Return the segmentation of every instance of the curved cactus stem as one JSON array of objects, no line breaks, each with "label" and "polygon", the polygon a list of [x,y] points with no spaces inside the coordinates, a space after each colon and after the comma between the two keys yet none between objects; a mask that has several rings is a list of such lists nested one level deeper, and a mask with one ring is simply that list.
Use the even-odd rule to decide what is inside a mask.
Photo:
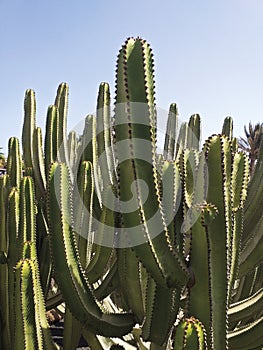
[{"label": "curved cactus stem", "polygon": [[93,290],[93,293],[97,300],[101,301],[111,294],[115,290],[120,287],[120,281],[118,269],[117,261],[115,261],[104,278],[102,280],[97,288]]},{"label": "curved cactus stem", "polygon": [[92,245],[92,255],[89,263],[86,269],[87,276],[90,283],[94,283],[98,280],[104,275],[107,270],[108,263],[113,253],[114,242],[115,236],[115,220],[114,211],[111,209],[115,207],[110,198],[112,194],[112,190],[111,186],[107,186],[104,190],[102,194],[103,201],[103,205],[100,219],[97,225],[97,230],[94,234],[94,241],[95,241]]},{"label": "curved cactus stem", "polygon": [[98,334],[108,336],[120,336],[126,334],[132,329],[134,322],[132,315],[128,314],[104,314],[98,303],[95,299],[87,281],[84,271],[81,266],[76,244],[76,239],[72,228],[71,187],[68,170],[65,164],[55,163],[51,166],[48,190],[48,212],[49,218],[51,251],[58,283],[67,304],[73,315],[82,323],[84,327],[88,327],[93,330]]},{"label": "curved cactus stem", "polygon": [[161,175],[162,193],[162,202],[163,208],[165,215],[165,220],[168,230],[171,242],[173,242],[174,246],[177,246],[177,240],[179,240],[179,236],[178,232],[179,228],[182,224],[183,218],[179,219],[180,207],[182,204],[182,187],[180,177],[180,173],[179,166],[176,162],[164,161],[162,165]]},{"label": "curved cactus stem", "polygon": [[117,251],[117,257],[118,269],[120,284],[125,301],[125,302],[133,312],[137,320],[141,325],[144,317],[144,309],[142,293],[141,277],[140,264],[135,254],[131,248],[119,248]]},{"label": "curved cactus stem", "polygon": [[172,103],[170,106],[169,110],[167,123],[166,128],[166,133],[165,138],[163,155],[165,159],[170,160],[174,160],[176,142],[177,138],[178,126],[178,109],[176,104]]},{"label": "curved cactus stem", "polygon": [[22,177],[22,163],[19,144],[19,140],[15,137],[11,137],[9,140],[8,147],[7,169],[7,174],[9,175],[10,179],[10,186],[19,188],[21,179]]},{"label": "curved cactus stem", "polygon": [[256,164],[254,172],[249,184],[248,189],[247,197],[244,208],[244,224],[242,240],[242,248],[247,242],[251,236],[251,232],[255,230],[258,223],[262,218],[263,214],[263,185],[262,187],[263,179],[263,143],[262,141],[260,147],[258,160]]},{"label": "curved cactus stem", "polygon": [[63,334],[63,350],[68,350],[77,349],[81,335],[82,329],[81,323],[73,316],[68,307],[66,309],[64,317]]},{"label": "curved cactus stem", "polygon": [[145,319],[142,328],[142,336],[143,340],[152,342],[157,345],[162,346],[167,342],[172,327],[176,319],[177,314],[179,309],[180,295],[180,290],[170,289],[163,287],[159,285],[149,276],[147,284],[146,294]]},{"label": "curved cactus stem", "polygon": [[254,277],[252,285],[252,289],[251,290],[252,294],[253,294],[257,291],[262,287],[263,275],[263,264],[261,263],[260,265],[255,268],[254,273]]},{"label": "curved cactus stem", "polygon": [[253,269],[262,262],[263,239],[263,218],[261,218],[259,223],[256,229],[256,231],[251,233],[251,237],[242,250],[240,254],[240,263],[239,267],[238,276],[241,277],[245,275],[250,271]]},{"label": "curved cactus stem", "polygon": [[76,181],[74,185],[73,200],[75,209],[73,213],[74,215],[74,229],[78,236],[78,244],[79,252],[81,263],[84,269],[86,268],[91,258],[92,233],[93,221],[94,210],[93,209],[95,205],[95,199],[96,195],[94,191],[94,184],[93,167],[90,161],[82,161],[79,167]]},{"label": "curved cactus stem", "polygon": [[36,127],[36,104],[35,93],[32,89],[28,89],[25,93],[24,104],[24,120],[22,132],[22,142],[23,156],[25,168],[33,169],[33,156],[34,152],[33,147],[33,143],[34,131]]},{"label": "curved cactus stem", "polygon": [[239,321],[247,317],[254,317],[252,316],[261,312],[263,308],[263,288],[262,288],[259,290],[254,294],[248,298],[244,300],[238,302],[231,305],[228,311],[229,321],[230,323],[234,322]]},{"label": "curved cactus stem", "polygon": [[229,332],[227,336],[230,350],[231,349],[236,350],[259,349],[262,347],[263,322],[263,316],[261,316],[261,317],[249,324],[243,327],[241,327],[233,331]]},{"label": "curved cactus stem", "polygon": [[[39,262],[40,278],[44,296],[46,300],[50,287],[50,283],[52,271],[52,264],[49,247],[49,240],[48,235],[46,235],[42,240],[40,249],[39,254]],[[45,233],[48,234],[48,230]]]}]

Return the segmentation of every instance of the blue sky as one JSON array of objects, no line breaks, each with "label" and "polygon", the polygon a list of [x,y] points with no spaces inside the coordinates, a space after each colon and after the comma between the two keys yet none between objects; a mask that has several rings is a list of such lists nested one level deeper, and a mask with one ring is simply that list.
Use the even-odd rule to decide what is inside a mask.
[{"label": "blue sky", "polygon": [[170,103],[174,102],[178,104],[181,120],[187,120],[193,112],[201,114],[203,139],[213,133],[220,132],[224,117],[230,115],[234,118],[234,132],[236,136],[243,135],[243,126],[251,120],[254,123],[263,121],[263,2],[258,0],[136,0],[129,2],[117,0],[79,0],[73,1],[51,0],[0,0],[0,38],[1,42],[0,57],[0,92],[1,114],[0,145],[6,152],[9,136],[20,136],[23,118],[23,101],[25,90],[29,88],[35,89],[37,100],[37,124],[44,128],[47,108],[54,100],[57,88],[60,82],[68,82],[70,89],[70,97],[68,126],[70,130],[89,113],[94,113],[99,83],[105,81],[110,83],[114,102],[114,86],[115,64],[118,51],[128,36],[141,36],[149,42],[153,50],[155,58],[156,102],[158,107],[168,110]]}]

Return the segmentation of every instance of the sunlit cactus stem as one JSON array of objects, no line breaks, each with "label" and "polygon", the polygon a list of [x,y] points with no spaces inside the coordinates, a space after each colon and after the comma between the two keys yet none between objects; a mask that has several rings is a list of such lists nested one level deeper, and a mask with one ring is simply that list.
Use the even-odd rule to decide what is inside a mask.
[{"label": "sunlit cactus stem", "polygon": [[[156,114],[154,92],[153,65],[153,58],[151,49],[147,42],[139,38],[129,38],[120,50],[117,63],[116,80],[116,98],[114,122],[115,136],[115,155],[119,163],[118,168],[118,190],[121,206],[124,229],[124,236],[126,228],[138,227],[135,235],[130,234],[126,243],[132,245],[139,259],[156,280],[163,285],[184,285],[189,278],[187,268],[174,249],[169,241],[169,235],[165,224],[157,179],[158,177],[156,163]],[[123,209],[125,202],[132,200],[133,208],[140,208],[136,211],[131,207]],[[144,199],[145,193],[142,183],[147,184],[148,198]],[[130,191],[133,184],[134,194]],[[144,241],[139,241],[144,237]]]},{"label": "sunlit cactus stem", "polygon": [[8,148],[7,168],[7,172],[9,175],[10,181],[10,186],[15,187],[19,188],[20,187],[20,183],[22,176],[22,161],[20,152],[20,148],[19,141],[17,138],[13,137],[9,139]]},{"label": "sunlit cactus stem", "polygon": [[177,105],[174,103],[170,105],[167,123],[164,147],[164,158],[168,160],[173,160],[174,158],[175,153],[178,129],[178,110]]}]

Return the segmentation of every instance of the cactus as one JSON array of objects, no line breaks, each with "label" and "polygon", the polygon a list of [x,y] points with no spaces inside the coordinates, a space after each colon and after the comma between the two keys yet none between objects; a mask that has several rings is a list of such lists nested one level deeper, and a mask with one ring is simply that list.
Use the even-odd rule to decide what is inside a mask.
[{"label": "cactus", "polygon": [[174,341],[174,349],[187,349],[192,350],[196,349],[201,350],[207,350],[206,333],[204,327],[201,322],[193,317],[190,318],[181,320],[176,327]]},{"label": "cactus", "polygon": [[[169,240],[169,235],[164,220],[164,216],[158,188],[155,150],[156,146],[156,117],[154,95],[154,85],[152,68],[153,64],[152,52],[148,44],[144,40],[129,38],[120,51],[117,64],[116,81],[117,86],[115,116],[115,155],[119,162],[118,176],[120,203],[128,201],[132,197],[132,204],[123,214],[123,222],[126,227],[138,227],[134,233],[129,234],[129,240],[141,262],[158,282],[163,285],[170,286],[184,285],[189,279],[189,274],[186,266]],[[146,243],[140,244],[132,236],[146,237]],[[142,181],[146,182],[148,193],[148,199],[143,198],[144,191]],[[131,189],[132,183],[135,183],[135,195],[132,196]],[[139,209],[131,212],[131,206]],[[153,230],[159,230],[160,234],[156,234]],[[172,271],[171,266],[176,267]]]},{"label": "cactus", "polygon": [[[0,299],[1,349],[19,349],[23,343],[25,349],[54,349],[45,313],[48,308],[59,308],[64,315],[64,349],[76,348],[81,333],[93,349],[159,349],[168,350],[193,349],[208,350],[261,349],[263,344],[262,295],[262,207],[263,190],[262,181],[263,142],[255,171],[249,179],[248,157],[237,150],[237,141],[233,136],[233,122],[231,116],[225,119],[221,134],[209,136],[200,150],[201,120],[198,114],[192,115],[188,121],[178,126],[178,109],[176,103],[170,104],[163,154],[157,154],[157,112],[154,93],[153,55],[148,43],[140,38],[128,38],[120,50],[117,61],[115,104],[113,114],[110,109],[110,89],[107,83],[100,84],[95,115],[87,115],[82,136],[72,132],[67,135],[68,84],[62,83],[58,88],[54,104],[48,107],[43,146],[41,129],[36,126],[36,103],[34,90],[26,90],[24,105],[25,112],[22,136],[24,171],[17,137],[10,138],[6,175],[0,177]],[[54,293],[50,283],[52,277],[60,289]]]}]

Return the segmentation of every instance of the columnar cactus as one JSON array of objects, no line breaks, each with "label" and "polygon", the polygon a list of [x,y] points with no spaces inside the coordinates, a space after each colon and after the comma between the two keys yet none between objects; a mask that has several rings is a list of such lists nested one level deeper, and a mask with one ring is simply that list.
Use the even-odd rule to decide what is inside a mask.
[{"label": "columnar cactus", "polygon": [[[45,134],[43,143],[41,129],[36,126],[36,104],[34,90],[27,90],[24,103],[25,113],[22,137],[23,158],[21,157],[18,138],[10,138],[6,175],[0,177],[0,299],[1,349],[20,349],[22,343],[25,349],[52,349],[57,348],[51,337],[45,314],[46,308],[65,306],[63,349],[74,349],[81,334],[85,337],[92,349],[145,349],[253,350],[262,348],[263,321],[262,316],[262,242],[263,192],[262,179],[263,143],[254,174],[249,178],[248,158],[237,150],[237,141],[233,136],[233,121],[229,116],[225,119],[221,134],[209,137],[200,150],[201,119],[197,113],[179,127],[177,105],[172,103],[169,110],[163,154],[157,154],[157,112],[154,93],[153,55],[148,42],[139,38],[128,38],[119,52],[116,73],[116,94],[113,114],[110,108],[110,89],[108,83],[100,83],[96,113],[86,117],[82,136],[71,131],[67,137],[68,84],[63,83],[59,86],[54,104],[48,107]],[[59,287],[55,295],[51,290],[51,276]]]}]

